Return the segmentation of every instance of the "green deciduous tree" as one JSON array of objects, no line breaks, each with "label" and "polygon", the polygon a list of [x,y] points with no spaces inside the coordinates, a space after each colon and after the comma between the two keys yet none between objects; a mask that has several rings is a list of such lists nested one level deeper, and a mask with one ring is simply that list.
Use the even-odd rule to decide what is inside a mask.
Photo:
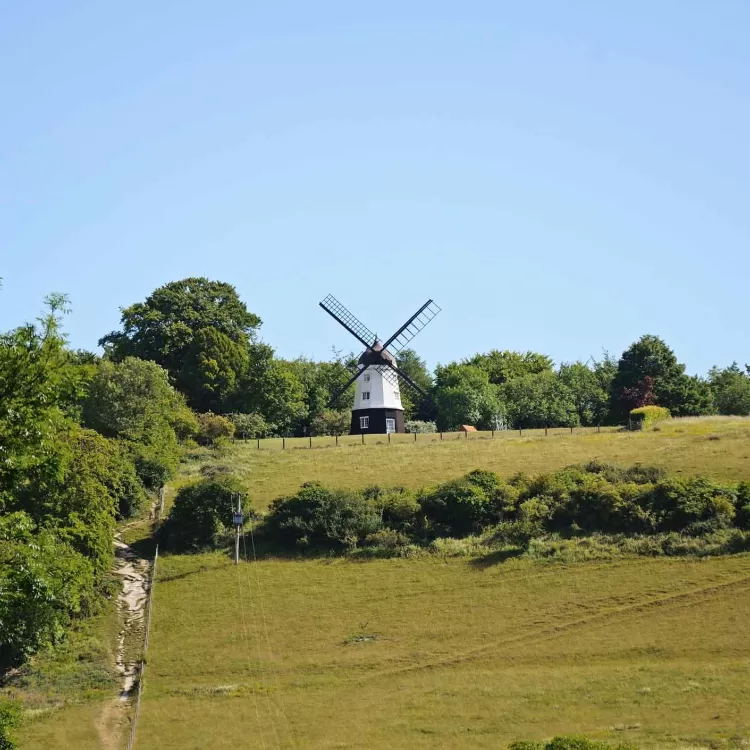
[{"label": "green deciduous tree", "polygon": [[444,431],[456,430],[463,424],[470,424],[482,429],[492,429],[496,421],[501,418],[503,411],[498,395],[498,388],[489,382],[489,376],[485,370],[477,366],[453,363],[448,366],[437,366],[434,393],[436,409],[436,422],[439,430]]},{"label": "green deciduous tree", "polygon": [[579,422],[583,426],[602,424],[606,419],[608,413],[609,393],[600,374],[595,370],[580,362],[567,364],[563,363],[560,367],[558,375],[561,381],[567,388],[572,396]]},{"label": "green deciduous tree", "polygon": [[185,394],[192,407],[203,408],[226,394],[244,361],[242,353],[261,325],[260,317],[248,311],[232,285],[203,278],[190,278],[169,283],[157,289],[142,303],[137,303],[121,311],[122,330],[111,333],[99,340],[109,358],[118,361],[130,356],[153,361],[165,368]]},{"label": "green deciduous tree", "polygon": [[102,360],[99,364],[82,404],[83,423],[103,435],[124,441],[131,451],[140,475],[146,485],[157,487],[172,475],[176,468],[179,454],[176,429],[187,434],[197,426],[186,408],[183,397],[171,386],[167,372],[156,363],[129,357],[118,363]]},{"label": "green deciduous tree", "polygon": [[[509,381],[502,387],[502,396],[506,411],[508,424],[516,429],[523,428],[527,429],[554,426],[575,426],[581,423],[574,392],[563,379],[553,372],[543,372],[535,375],[529,375]],[[581,400],[585,405],[585,399],[582,395]]]},{"label": "green deciduous tree", "polygon": [[709,374],[709,381],[716,407],[720,414],[731,415],[750,415],[750,368],[746,367],[744,371],[734,362],[731,366],[723,369],[716,367],[712,368]]},{"label": "green deciduous tree", "polygon": [[710,413],[712,409],[711,395],[705,381],[686,375],[684,365],[678,362],[674,353],[661,338],[653,335],[644,335],[623,353],[618,363],[617,372],[612,381],[610,393],[610,409],[614,418],[621,422],[625,421],[631,409],[644,405],[635,401],[632,395],[643,391],[645,382],[652,383],[655,404],[669,408],[673,416],[686,416]]},{"label": "green deciduous tree", "polygon": [[484,354],[477,354],[469,360],[465,360],[464,364],[476,366],[486,371],[491,383],[498,385],[520,377],[553,371],[553,362],[548,356],[530,351],[524,353],[506,350],[493,350]]},{"label": "green deciduous tree", "polygon": [[434,404],[429,396],[433,389],[434,381],[425,363],[413,349],[404,349],[396,355],[397,366],[427,394],[428,398],[423,398],[408,385],[400,384],[402,406],[404,410],[404,416],[405,420],[429,421],[434,419]]}]

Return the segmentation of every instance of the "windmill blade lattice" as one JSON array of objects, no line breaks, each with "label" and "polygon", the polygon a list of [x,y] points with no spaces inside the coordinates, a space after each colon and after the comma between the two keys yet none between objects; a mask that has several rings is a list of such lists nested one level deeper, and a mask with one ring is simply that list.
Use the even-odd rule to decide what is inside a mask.
[{"label": "windmill blade lattice", "polygon": [[392,336],[387,340],[383,346],[384,349],[388,349],[394,355],[403,350],[411,341],[441,310],[441,309],[434,301],[430,299]]},{"label": "windmill blade lattice", "polygon": [[343,305],[336,298],[329,294],[319,305],[351,333],[366,347],[371,347],[377,337]]}]

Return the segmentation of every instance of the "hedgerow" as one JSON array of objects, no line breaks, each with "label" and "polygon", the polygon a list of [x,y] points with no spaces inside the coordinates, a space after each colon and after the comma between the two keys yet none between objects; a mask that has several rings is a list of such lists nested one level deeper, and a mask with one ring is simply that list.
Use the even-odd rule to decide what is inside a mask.
[{"label": "hedgerow", "polygon": [[410,544],[426,545],[435,540],[490,533],[495,543],[527,547],[531,540],[557,535],[562,539],[601,534],[648,538],[661,534],[664,544],[655,553],[668,554],[675,541],[664,541],[672,533],[685,540],[734,529],[740,533],[750,525],[750,484],[723,485],[704,478],[669,478],[659,468],[639,466],[625,468],[594,462],[531,477],[520,474],[506,480],[489,471],[473,471],[463,477],[417,491],[371,487],[361,491],[335,490],[314,482],[304,485],[296,495],[274,501],[260,528],[269,540],[285,546],[320,548],[349,548],[381,544],[393,548]]}]

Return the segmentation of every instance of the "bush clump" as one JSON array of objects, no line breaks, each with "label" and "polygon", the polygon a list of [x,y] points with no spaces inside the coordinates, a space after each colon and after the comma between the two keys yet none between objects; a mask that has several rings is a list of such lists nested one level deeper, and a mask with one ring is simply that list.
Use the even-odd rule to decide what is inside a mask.
[{"label": "bush clump", "polygon": [[406,433],[431,434],[437,432],[436,422],[416,420],[407,420],[405,423],[405,429]]},{"label": "bush clump", "polygon": [[595,741],[582,736],[557,736],[548,742],[532,741],[517,741],[510,744],[509,750],[636,750],[633,746],[623,744],[611,745],[605,742]]},{"label": "bush clump", "polygon": [[256,413],[230,413],[225,416],[235,427],[235,436],[242,439],[257,439],[266,437],[269,433],[270,429],[268,424],[262,416]]},{"label": "bush clump", "polygon": [[634,429],[645,429],[659,422],[671,419],[671,413],[668,408],[652,405],[648,405],[630,410],[630,421]]},{"label": "bush clump", "polygon": [[375,503],[356,492],[329,489],[317,482],[311,482],[303,485],[296,495],[275,500],[271,505],[269,513],[265,520],[264,529],[269,538],[282,544],[299,547],[354,548],[369,536],[382,528],[382,517]]},{"label": "bush clump", "polygon": [[168,517],[158,532],[160,544],[172,551],[195,551],[220,544],[232,526],[232,517],[236,493],[244,493],[244,485],[232,474],[216,474],[181,488],[178,492]]},{"label": "bush clump", "polygon": [[199,445],[215,447],[231,439],[235,433],[235,426],[232,421],[226,417],[208,412],[199,414],[198,413],[197,418],[199,427],[196,439]]}]

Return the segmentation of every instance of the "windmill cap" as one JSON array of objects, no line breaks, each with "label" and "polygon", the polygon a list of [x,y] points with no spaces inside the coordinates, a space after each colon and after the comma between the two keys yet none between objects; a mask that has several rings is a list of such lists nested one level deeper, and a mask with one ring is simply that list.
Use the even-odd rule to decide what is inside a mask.
[{"label": "windmill cap", "polygon": [[385,361],[395,364],[397,359],[387,350],[383,349],[382,343],[376,338],[371,347],[369,347],[363,352],[358,361],[362,365],[368,365],[379,364]]}]

